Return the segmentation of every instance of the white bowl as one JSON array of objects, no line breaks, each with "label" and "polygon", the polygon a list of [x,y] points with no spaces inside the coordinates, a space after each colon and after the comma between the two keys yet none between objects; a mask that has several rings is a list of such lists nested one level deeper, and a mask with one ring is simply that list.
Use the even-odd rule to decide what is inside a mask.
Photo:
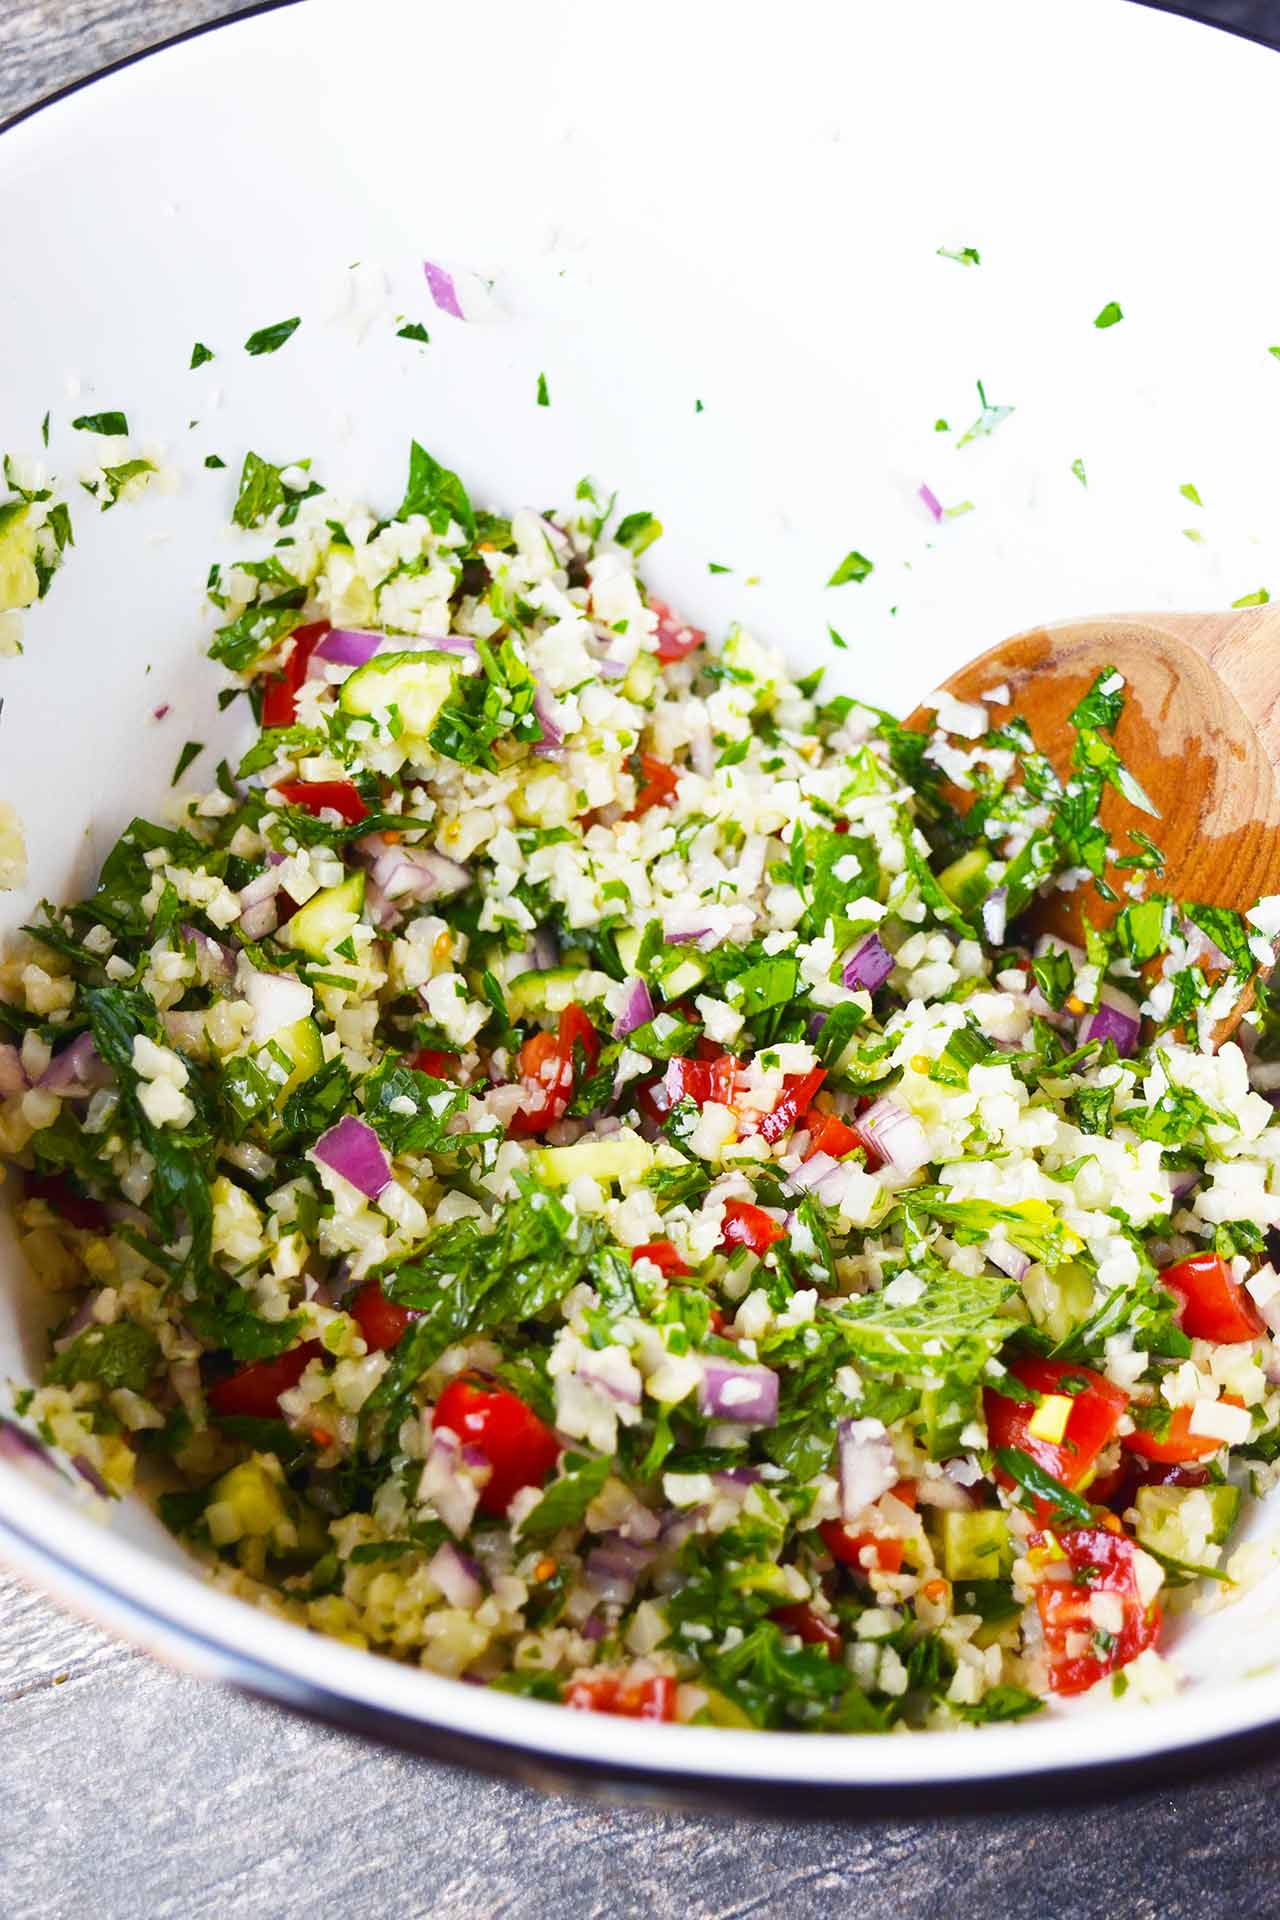
[{"label": "white bowl", "polygon": [[[71,416],[115,407],[185,475],[179,490],[101,515],[73,486],[76,550],[28,626],[25,656],[0,663],[0,791],[25,817],[33,886],[2,903],[5,926],[82,887],[129,815],[161,805],[181,742],[233,738],[236,709],[215,726],[201,589],[209,559],[235,551],[224,524],[243,450],[302,457],[353,497],[394,504],[414,434],[495,507],[563,500],[585,469],[667,523],[647,569],[660,590],[705,625],[740,616],[843,687],[900,710],[993,639],[1051,616],[1225,603],[1267,582],[1279,509],[1280,275],[1266,211],[1280,68],[1262,49],[1114,1],[900,0],[898,6],[651,3],[639,13],[572,0],[492,0],[482,9],[309,0],[186,39],[14,124],[0,145],[1,446],[38,453],[41,416],[52,412],[50,463],[73,483],[83,448]],[[209,1589],[141,1505],[102,1525],[0,1461],[3,1552],[67,1600],[184,1664],[382,1738],[547,1781],[571,1778],[800,1810],[923,1806],[1062,1792],[1204,1762],[1280,1723],[1280,1628],[1274,1583],[1183,1631],[1174,1652],[1187,1684],[1161,1706],[1053,1710],[1025,1724],[901,1740],[830,1739],[637,1725],[469,1688],[305,1634]],[[35,1375],[43,1323],[9,1237],[0,1244],[0,1374]],[[434,312],[421,271],[424,255],[493,279],[491,316],[466,325]],[[239,346],[252,329],[297,313],[304,324],[278,355],[250,359]],[[958,449],[983,379],[989,400],[1017,409],[993,435]],[[876,561],[865,585],[823,585],[850,546]],[[945,505],[975,508],[935,526],[916,495],[925,481]],[[428,348],[396,338],[397,314],[427,322]],[[1100,331],[1093,317],[1114,299],[1125,321]],[[189,372],[197,338],[218,358]],[[971,245],[977,268],[938,256]]]}]

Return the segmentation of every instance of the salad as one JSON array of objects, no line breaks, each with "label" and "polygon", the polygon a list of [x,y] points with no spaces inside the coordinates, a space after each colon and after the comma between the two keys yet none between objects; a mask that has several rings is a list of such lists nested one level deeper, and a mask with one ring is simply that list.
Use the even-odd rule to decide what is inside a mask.
[{"label": "salad", "polygon": [[[743,628],[705,635],[642,583],[636,564],[662,529],[648,512],[621,518],[588,481],[563,513],[478,513],[460,480],[414,444],[404,503],[384,519],[250,453],[235,508],[240,547],[209,574],[223,694],[254,726],[240,762],[119,837],[88,900],[45,908],[0,964],[0,1137],[26,1259],[57,1302],[44,1383],[15,1393],[0,1438],[117,1497],[139,1483],[220,1585],[301,1624],[445,1674],[595,1711],[698,1724],[861,1732],[1010,1719],[1087,1690],[1155,1698],[1178,1678],[1160,1649],[1178,1612],[1219,1602],[1257,1575],[1266,1550],[1232,1540],[1242,1505],[1274,1484],[1280,1441],[1279,1131],[1266,1090],[1280,1082],[1280,1035],[1264,984],[1280,901],[1241,916],[1164,893],[1157,841],[1107,824],[1147,804],[1113,745],[1125,689],[1107,670],[1076,709],[1073,764],[1054,771],[997,686],[972,705],[935,695],[933,731],[915,731],[789,667]],[[1087,889],[1084,945],[1033,936],[1034,907],[1056,888]],[[1212,1041],[1247,986],[1253,1007],[1233,1041]]]}]

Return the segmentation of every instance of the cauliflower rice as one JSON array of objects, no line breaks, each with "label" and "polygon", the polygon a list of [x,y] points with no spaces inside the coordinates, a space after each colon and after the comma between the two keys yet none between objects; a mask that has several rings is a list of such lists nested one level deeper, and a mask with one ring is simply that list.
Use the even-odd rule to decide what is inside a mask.
[{"label": "cauliflower rice", "polygon": [[[1280,1279],[1271,1260],[1280,1209],[1277,1030],[1263,982],[1238,1039],[1212,1049],[1217,1022],[1271,958],[1277,902],[1240,916],[1165,896],[1151,839],[1112,847],[1098,811],[1105,790],[1144,807],[1112,744],[1124,685],[1105,672],[1077,710],[1073,767],[1054,772],[1020,723],[938,695],[932,735],[791,675],[783,658],[737,626],[721,639],[690,627],[640,582],[636,560],[661,530],[647,513],[618,524],[587,481],[565,513],[479,514],[459,479],[414,445],[405,503],[385,521],[249,454],[234,517],[252,537],[209,578],[221,622],[211,648],[256,721],[245,758],[161,825],[135,819],[106,860],[95,894],[23,932],[0,967],[0,1127],[26,1260],[62,1308],[42,1386],[14,1391],[0,1441],[117,1497],[140,1482],[219,1584],[304,1625],[442,1673],[596,1710],[687,1722],[857,1732],[1010,1719],[1090,1689],[1149,1697],[1176,1681],[1158,1652],[1170,1617],[1244,1571],[1229,1542],[1243,1500],[1270,1488],[1280,1439]],[[1087,947],[1021,938],[1037,897],[1088,884]],[[0,859],[18,871],[21,836],[0,820]]]}]

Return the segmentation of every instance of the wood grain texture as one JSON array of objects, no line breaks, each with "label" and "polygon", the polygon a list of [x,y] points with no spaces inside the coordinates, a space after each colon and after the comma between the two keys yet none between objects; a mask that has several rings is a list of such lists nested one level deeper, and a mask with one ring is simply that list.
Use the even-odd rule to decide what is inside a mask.
[{"label": "wood grain texture", "polygon": [[[1280,610],[1268,607],[1227,613],[1120,616],[1060,624],[1016,636],[985,652],[947,680],[945,688],[961,700],[972,701],[994,686],[1009,686],[1010,707],[993,709],[997,720],[1014,710],[1026,718],[1036,742],[1065,776],[1074,738],[1069,716],[1099,673],[1113,665],[1126,681],[1124,711],[1114,738],[1121,757],[1157,810],[1157,822],[1110,789],[1102,805],[1102,819],[1120,853],[1132,850],[1128,832],[1135,827],[1154,837],[1166,859],[1162,888],[1178,896],[1247,910],[1260,897],[1280,889]],[[1089,914],[1097,922],[1107,915],[1090,891]],[[1113,868],[1106,875],[1117,893],[1127,877]]]},{"label": "wood grain texture", "polygon": [[[175,1675],[63,1614],[0,1574],[0,1914],[7,1920],[482,1920],[736,1920],[856,1915],[858,1920],[1045,1920],[1262,1920],[1277,1910],[1279,1761],[1236,1779],[1087,1811],[930,1825],[923,1796],[918,1820],[807,1827],[583,1807],[382,1752]],[[0,0],[0,118],[98,64],[223,12],[218,0]]]}]

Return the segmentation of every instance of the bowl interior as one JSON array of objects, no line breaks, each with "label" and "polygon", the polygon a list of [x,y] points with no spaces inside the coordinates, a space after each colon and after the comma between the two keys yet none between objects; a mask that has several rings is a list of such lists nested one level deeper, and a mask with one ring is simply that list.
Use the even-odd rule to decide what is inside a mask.
[{"label": "bowl interior", "polygon": [[[226,524],[242,454],[303,458],[349,498],[394,508],[415,436],[496,509],[563,501],[584,471],[666,524],[648,575],[699,624],[743,622],[842,689],[903,712],[960,662],[1008,632],[1074,613],[1218,605],[1265,584],[1280,481],[1261,422],[1280,427],[1279,270],[1251,186],[1266,178],[1280,69],[1264,51],[1106,0],[1057,12],[991,0],[980,13],[926,0],[885,11],[820,7],[787,36],[765,4],[690,10],[656,0],[642,33],[575,0],[532,9],[493,0],[482,37],[461,13],[380,0],[363,35],[336,0],[310,0],[179,45],[37,115],[0,141],[0,228],[8,237],[0,390],[4,451],[35,454],[50,410],[48,462],[72,495],[76,549],[27,625],[23,657],[0,662],[0,792],[24,817],[32,882],[0,902],[6,930],[39,901],[82,891],[130,815],[163,807],[182,743],[205,742],[198,778],[241,736],[235,708],[219,718],[202,588],[209,562],[259,550]],[[1189,1690],[1121,1734],[1092,1715],[919,1743],[823,1743],[823,1778],[932,1777],[1087,1761],[1127,1741],[1153,1750],[1280,1714],[1274,1588],[1183,1629],[1176,1652]],[[0,1521],[65,1547],[75,1573],[139,1594],[298,1675],[321,1658],[303,1636],[261,1621],[189,1581],[179,1551],[141,1505],[119,1514],[102,1546],[47,1492],[0,1464]],[[124,409],[136,446],[161,458],[166,480],[105,515],[75,485],[85,453],[72,416]],[[29,1380],[38,1368],[49,1304],[26,1279],[7,1217],[0,1219],[0,1377]],[[485,1703],[499,1736],[671,1760],[661,1730],[571,1727],[529,1702]],[[708,1770],[818,1768],[801,1741],[750,1744],[726,1733],[699,1744]],[[430,305],[424,256],[490,282],[485,316],[463,324]],[[400,1674],[396,1710],[446,1724],[463,1716],[449,1684]],[[379,1662],[329,1649],[323,1671],[368,1698],[390,1685]],[[296,313],[303,324],[278,355],[252,359],[240,346],[252,329]],[[957,444],[979,412],[978,380],[991,404],[1015,409],[994,432]],[[851,546],[876,563],[864,585],[824,584]],[[917,494],[925,482],[951,514],[936,524]],[[1125,322],[1097,330],[1093,316],[1115,298]],[[427,324],[429,346],[397,337],[406,319]],[[197,338],[217,357],[189,370]],[[978,267],[939,255],[976,247]]]}]

